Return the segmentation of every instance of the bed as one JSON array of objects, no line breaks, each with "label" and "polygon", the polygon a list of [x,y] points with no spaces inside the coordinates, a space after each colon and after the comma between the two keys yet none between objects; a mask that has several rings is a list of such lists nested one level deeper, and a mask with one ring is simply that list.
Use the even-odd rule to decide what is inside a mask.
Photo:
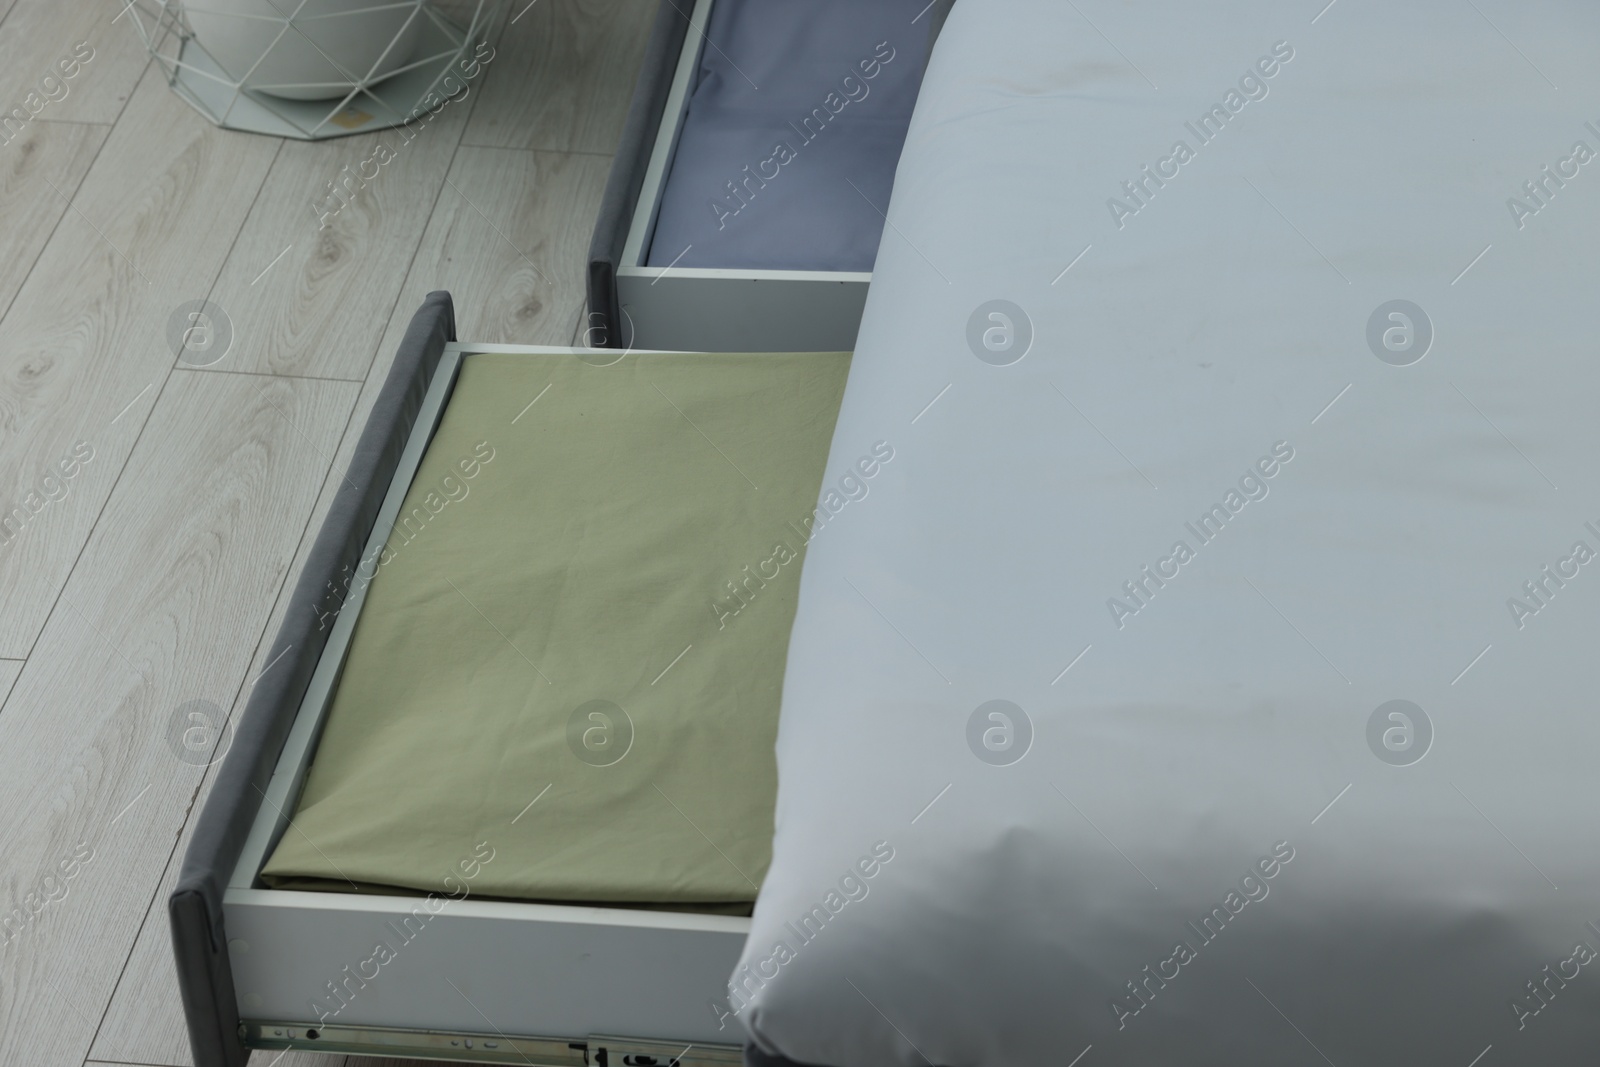
[{"label": "bed", "polygon": [[1587,1057],[1600,1033],[1590,965],[1600,947],[1600,844],[1593,796],[1600,595],[1586,575],[1600,541],[1593,294],[1600,199],[1584,171],[1600,144],[1593,114],[1600,12],[1590,4],[1058,4],[1048,0],[962,0],[943,30],[907,139],[832,449],[835,466],[884,437],[898,454],[864,505],[808,556],[784,682],[775,847],[744,955],[717,1009],[731,1032],[749,1033],[759,1058],[848,1067],[907,1065],[1558,1063]]},{"label": "bed", "polygon": [[[238,1065],[247,1048],[308,1048],[562,1067],[969,1065],[1542,1063],[1579,1061],[1600,1034],[1588,970],[1600,953],[1600,860],[1592,795],[1595,602],[1584,575],[1600,549],[1592,358],[1592,264],[1600,207],[1581,176],[1600,144],[1580,101],[1593,97],[1600,10],[1553,0],[1517,10],[1427,1],[1398,8],[962,0],[932,56],[902,154],[858,338],[813,499],[796,518],[808,542],[782,672],[771,845],[750,916],[748,887],[678,895],[649,884],[604,901],[531,881],[429,909],[421,880],[374,868],[342,891],[315,864],[280,875],[318,880],[312,892],[261,877],[301,801],[367,590],[363,586],[323,630],[326,582],[381,556],[463,367],[484,356],[559,354],[458,343],[442,294],[418,313],[275,645],[286,657],[257,684],[169,905],[197,1063]],[[427,924],[380,980],[358,983],[374,928]],[[327,1025],[308,1003],[343,989],[356,995]],[[617,351],[559,350],[605,365]]]}]

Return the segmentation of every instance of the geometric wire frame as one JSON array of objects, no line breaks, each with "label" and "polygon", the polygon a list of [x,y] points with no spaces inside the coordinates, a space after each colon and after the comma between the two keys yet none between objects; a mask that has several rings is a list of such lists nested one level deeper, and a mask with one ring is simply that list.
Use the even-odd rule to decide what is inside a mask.
[{"label": "geometric wire frame", "polygon": [[[307,0],[268,0],[294,7],[284,17],[263,19],[278,26],[273,44],[290,37],[298,47],[312,49],[338,77],[338,82],[280,83],[272,87],[280,90],[327,89],[332,95],[326,99],[292,99],[251,88],[251,77],[273,49],[269,46],[242,77],[233,78],[195,36],[184,7],[198,14],[238,15],[207,8],[204,1],[185,3],[181,0],[130,0],[127,7],[148,53],[162,65],[171,89],[217,126],[293,139],[319,140],[403,125],[430,107],[430,97],[453,96],[459,89],[445,80],[463,84],[478,73],[469,58],[509,0],[478,0],[464,30],[443,16],[424,0],[373,0],[357,13],[410,8],[402,29],[376,61],[363,71],[350,70],[313,41],[294,19]],[[385,58],[412,26],[415,30],[414,56],[403,64],[385,70]]]}]

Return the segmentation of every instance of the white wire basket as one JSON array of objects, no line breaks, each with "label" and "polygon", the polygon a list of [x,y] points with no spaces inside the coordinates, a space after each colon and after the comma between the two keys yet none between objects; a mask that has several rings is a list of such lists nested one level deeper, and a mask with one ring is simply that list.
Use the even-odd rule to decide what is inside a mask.
[{"label": "white wire basket", "polygon": [[483,45],[509,0],[477,0],[464,27],[445,17],[425,0],[133,0],[127,9],[149,54],[162,66],[171,89],[217,126],[287,138],[318,140],[402,125],[459,98],[492,56]]}]

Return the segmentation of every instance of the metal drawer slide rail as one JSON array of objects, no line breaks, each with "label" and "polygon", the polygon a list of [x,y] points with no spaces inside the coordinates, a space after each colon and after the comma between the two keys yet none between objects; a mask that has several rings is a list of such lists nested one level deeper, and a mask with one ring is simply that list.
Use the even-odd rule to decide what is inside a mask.
[{"label": "metal drawer slide rail", "polygon": [[240,1024],[240,1036],[247,1047],[265,1050],[296,1050],[492,1064],[519,1064],[525,1067],[742,1067],[742,1051],[738,1046],[677,1043],[593,1035],[583,1040],[445,1031],[267,1021],[245,1021]]}]

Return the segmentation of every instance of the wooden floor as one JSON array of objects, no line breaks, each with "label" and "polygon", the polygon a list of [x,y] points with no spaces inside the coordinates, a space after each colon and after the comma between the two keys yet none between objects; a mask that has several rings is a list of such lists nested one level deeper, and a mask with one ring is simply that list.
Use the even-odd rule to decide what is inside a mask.
[{"label": "wooden floor", "polygon": [[[225,131],[212,127],[167,88],[116,0],[0,0],[0,115],[22,106],[58,60],[85,41],[94,55],[9,143],[0,144],[0,514],[21,505],[26,525],[0,549],[0,918],[16,909],[25,919],[0,928],[0,1065],[189,1064],[163,905],[211,775],[178,759],[169,740],[183,704],[201,699],[238,713],[409,316],[428,290],[453,291],[460,337],[478,341],[569,344],[579,327],[586,246],[655,8],[654,0],[514,0],[495,34],[496,55],[466,100],[448,106],[323,230],[311,208],[328,182],[395,136],[379,132],[311,145]],[[205,298],[224,310],[234,331],[226,357],[202,370],[177,361],[168,330],[175,308]],[[277,1059],[278,1067],[339,1067],[342,1058],[295,1053]]]}]

